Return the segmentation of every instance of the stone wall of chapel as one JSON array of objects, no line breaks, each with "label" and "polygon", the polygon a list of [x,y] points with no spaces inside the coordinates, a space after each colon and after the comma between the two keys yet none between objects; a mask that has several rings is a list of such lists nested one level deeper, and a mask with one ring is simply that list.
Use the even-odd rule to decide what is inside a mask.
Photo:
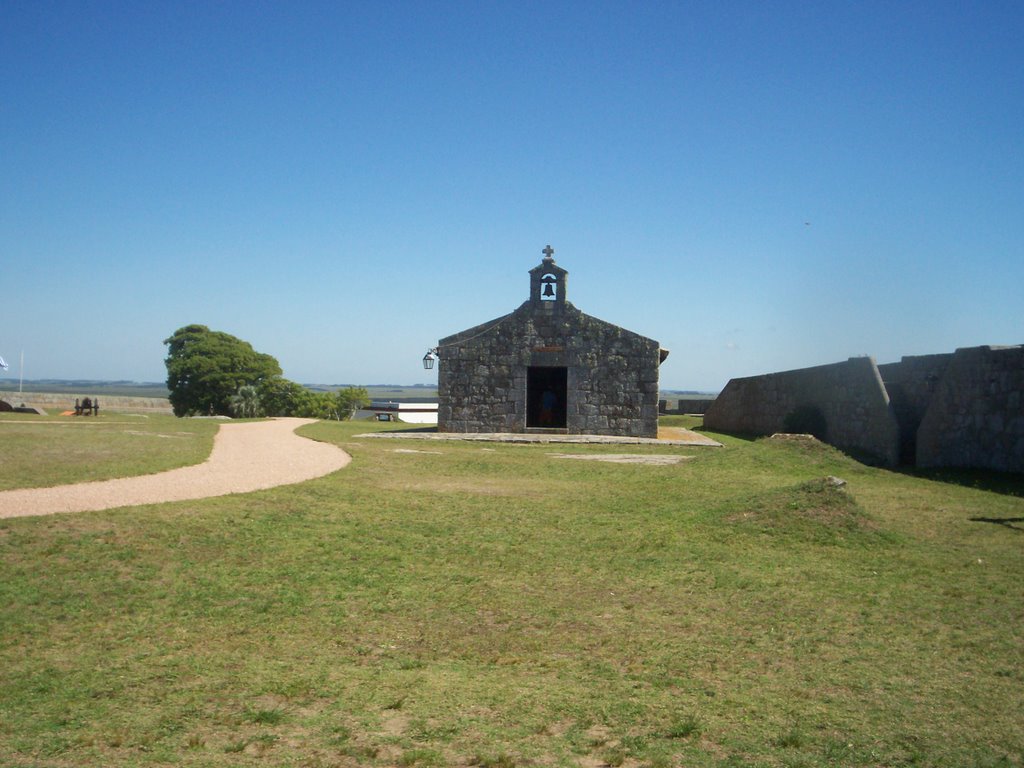
[{"label": "stone wall of chapel", "polygon": [[567,367],[567,410],[566,423],[567,433],[651,437],[657,436],[659,343],[580,312],[567,302],[557,308],[526,303],[512,314],[439,341],[439,430],[450,432],[526,432],[527,369],[531,366]]}]

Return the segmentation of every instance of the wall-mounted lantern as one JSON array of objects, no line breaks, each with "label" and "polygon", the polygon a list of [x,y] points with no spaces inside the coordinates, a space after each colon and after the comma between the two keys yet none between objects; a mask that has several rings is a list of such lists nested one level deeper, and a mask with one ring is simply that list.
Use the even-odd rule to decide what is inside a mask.
[{"label": "wall-mounted lantern", "polygon": [[429,370],[434,367],[434,363],[438,358],[437,352],[438,352],[436,347],[428,350],[422,360],[424,369]]}]

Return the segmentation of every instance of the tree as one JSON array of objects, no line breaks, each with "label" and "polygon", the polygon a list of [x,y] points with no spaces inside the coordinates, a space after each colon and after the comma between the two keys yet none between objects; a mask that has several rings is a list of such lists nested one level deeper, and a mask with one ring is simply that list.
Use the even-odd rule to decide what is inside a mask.
[{"label": "tree", "polygon": [[367,405],[370,401],[368,393],[366,389],[361,387],[349,387],[335,392],[335,398],[338,415],[339,420],[347,420],[351,418],[355,411]]},{"label": "tree", "polygon": [[179,329],[164,342],[169,348],[165,362],[168,373],[167,386],[175,415],[209,414],[226,415],[231,414],[231,400],[242,386],[258,386],[267,379],[281,375],[281,369],[275,357],[255,351],[250,344],[224,332],[214,331],[203,325],[189,325]]},{"label": "tree", "polygon": [[268,416],[298,416],[311,393],[303,386],[280,376],[274,376],[263,381],[258,389],[263,412]]},{"label": "tree", "polygon": [[306,390],[306,396],[295,415],[306,418],[314,418],[326,420],[338,420],[337,402],[332,392],[317,392]]},{"label": "tree", "polygon": [[260,399],[257,388],[251,385],[242,385],[231,399],[231,409],[234,416],[238,418],[253,418],[260,415]]}]

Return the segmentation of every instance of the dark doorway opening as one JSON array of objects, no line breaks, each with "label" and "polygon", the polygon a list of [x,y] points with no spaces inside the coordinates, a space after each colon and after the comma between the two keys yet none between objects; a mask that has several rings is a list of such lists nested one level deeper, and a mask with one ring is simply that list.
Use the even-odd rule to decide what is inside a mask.
[{"label": "dark doorway opening", "polygon": [[567,367],[529,367],[527,371],[527,428],[539,428],[562,429],[566,428],[567,400]]}]

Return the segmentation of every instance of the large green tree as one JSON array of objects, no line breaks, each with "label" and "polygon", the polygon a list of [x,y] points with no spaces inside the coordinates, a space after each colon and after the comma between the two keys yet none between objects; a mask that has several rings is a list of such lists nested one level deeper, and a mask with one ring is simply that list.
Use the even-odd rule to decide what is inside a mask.
[{"label": "large green tree", "polygon": [[259,390],[260,405],[265,416],[297,416],[312,393],[301,385],[282,377],[278,376],[266,379],[261,384]]},{"label": "large green tree", "polygon": [[167,386],[175,415],[210,414],[231,415],[232,398],[242,386],[259,387],[265,380],[281,375],[282,371],[277,360],[268,354],[256,352],[249,343],[223,332],[213,331],[203,325],[189,325],[179,329],[164,342],[168,347],[168,355],[165,361],[168,373]]}]

